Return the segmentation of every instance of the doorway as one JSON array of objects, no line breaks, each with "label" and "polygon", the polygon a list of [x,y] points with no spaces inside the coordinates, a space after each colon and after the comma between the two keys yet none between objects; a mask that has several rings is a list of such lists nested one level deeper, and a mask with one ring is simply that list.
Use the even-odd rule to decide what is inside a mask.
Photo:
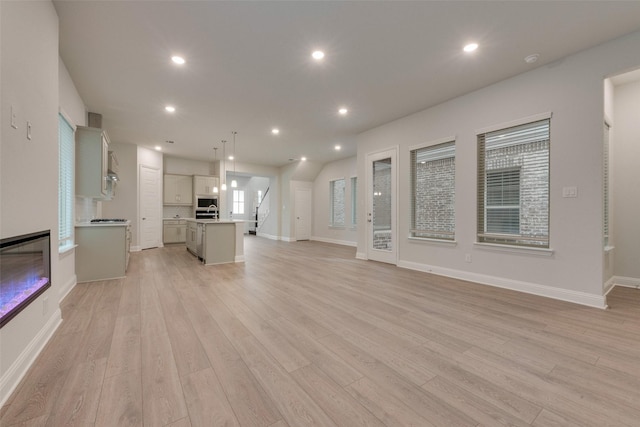
[{"label": "doorway", "polygon": [[396,234],[397,220],[397,147],[387,150],[367,155],[367,259],[393,264],[397,264],[397,238]]},{"label": "doorway", "polygon": [[312,192],[311,189],[301,188],[295,190],[294,210],[295,218],[295,241],[306,240],[310,240],[311,236],[311,196]]},{"label": "doorway", "polygon": [[140,219],[139,223],[140,225],[140,249],[146,249],[160,246],[161,232],[161,206],[158,201],[161,200],[160,187],[160,170],[149,166],[140,165],[140,182],[139,186]]}]

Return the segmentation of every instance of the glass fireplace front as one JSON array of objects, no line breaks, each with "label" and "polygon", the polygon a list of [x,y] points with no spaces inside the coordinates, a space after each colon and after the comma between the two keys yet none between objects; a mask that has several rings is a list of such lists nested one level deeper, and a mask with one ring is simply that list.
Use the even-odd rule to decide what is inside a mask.
[{"label": "glass fireplace front", "polygon": [[21,311],[47,289],[51,286],[50,253],[50,230],[0,240],[0,328]]}]

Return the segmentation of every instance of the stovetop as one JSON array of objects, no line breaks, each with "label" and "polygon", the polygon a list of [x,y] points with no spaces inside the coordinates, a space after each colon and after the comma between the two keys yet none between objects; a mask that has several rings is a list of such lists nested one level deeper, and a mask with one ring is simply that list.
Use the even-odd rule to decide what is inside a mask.
[{"label": "stovetop", "polygon": [[101,219],[93,219],[89,222],[94,223],[123,223],[129,221],[126,219],[118,219],[105,218]]}]

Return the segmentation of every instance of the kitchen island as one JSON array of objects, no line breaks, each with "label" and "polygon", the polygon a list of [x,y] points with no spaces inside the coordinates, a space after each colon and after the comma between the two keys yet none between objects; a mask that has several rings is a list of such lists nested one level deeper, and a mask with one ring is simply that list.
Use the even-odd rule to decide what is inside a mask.
[{"label": "kitchen island", "polygon": [[187,231],[186,240],[187,250],[199,258],[205,265],[209,265],[238,262],[244,262],[244,221],[200,219],[187,219]]}]

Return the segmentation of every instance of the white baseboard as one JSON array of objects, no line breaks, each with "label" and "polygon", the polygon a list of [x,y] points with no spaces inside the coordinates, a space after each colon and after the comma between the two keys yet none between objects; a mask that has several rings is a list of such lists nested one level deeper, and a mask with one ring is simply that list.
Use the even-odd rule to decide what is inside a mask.
[{"label": "white baseboard", "polygon": [[141,247],[139,246],[131,246],[130,248],[130,252],[139,252],[141,251]]},{"label": "white baseboard", "polygon": [[245,258],[244,255],[236,255],[234,259],[234,262],[238,263],[241,262],[245,262]]},{"label": "white baseboard", "polygon": [[262,237],[267,238],[273,240],[280,240],[279,236],[272,235],[260,232],[257,232],[256,236],[258,237]]},{"label": "white baseboard", "polygon": [[397,266],[410,269],[463,280],[471,281],[480,284],[518,291],[531,294],[555,299],[602,309],[606,309],[607,307],[605,296],[557,288],[549,286],[492,276],[452,269],[405,261],[399,261]]},{"label": "white baseboard", "polygon": [[316,236],[312,236],[310,240],[314,241],[318,241],[322,242],[335,244],[352,247],[357,247],[357,242],[348,241],[344,240],[333,239]]},{"label": "white baseboard", "polygon": [[44,347],[62,322],[61,312],[58,308],[39,332],[31,341],[14,362],[0,378],[0,407],[4,404],[18,385]]},{"label": "white baseboard", "polygon": [[294,238],[286,237],[281,237],[280,240],[287,242],[293,242],[298,241]]},{"label": "white baseboard", "polygon": [[367,254],[364,252],[357,252],[356,255],[356,259],[364,260],[368,260]]},{"label": "white baseboard", "polygon": [[603,294],[606,296],[615,286],[615,277],[611,277],[608,281],[604,283],[603,288]]},{"label": "white baseboard", "polygon": [[74,274],[70,280],[64,285],[60,291],[60,295],[59,302],[62,302],[64,299],[75,286],[77,283],[77,276]]},{"label": "white baseboard", "polygon": [[612,279],[614,283],[615,286],[620,286],[633,288],[640,289],[640,278],[635,278],[619,276],[614,276]]}]

